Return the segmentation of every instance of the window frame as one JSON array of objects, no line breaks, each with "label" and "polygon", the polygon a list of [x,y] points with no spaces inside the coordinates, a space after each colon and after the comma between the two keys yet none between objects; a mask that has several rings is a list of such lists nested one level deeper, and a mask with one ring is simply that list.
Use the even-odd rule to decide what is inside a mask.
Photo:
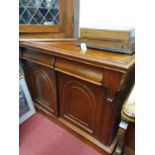
[{"label": "window frame", "polygon": [[59,24],[57,25],[41,25],[25,24],[19,24],[19,32],[22,33],[34,33],[41,32],[39,33],[44,32],[46,33],[51,32],[64,32],[65,30],[65,8],[66,10],[65,5],[65,0],[60,0],[58,1],[59,9]]}]

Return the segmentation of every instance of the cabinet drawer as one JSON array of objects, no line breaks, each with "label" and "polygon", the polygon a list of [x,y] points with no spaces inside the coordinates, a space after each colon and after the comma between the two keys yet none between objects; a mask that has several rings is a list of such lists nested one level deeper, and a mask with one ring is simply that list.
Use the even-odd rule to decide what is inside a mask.
[{"label": "cabinet drawer", "polygon": [[47,54],[41,53],[40,52],[29,49],[24,49],[26,50],[22,50],[21,54],[20,52],[20,57],[23,59],[30,61],[34,63],[39,64],[43,66],[50,67],[48,68],[53,68],[54,62],[55,62],[55,58],[52,56]]},{"label": "cabinet drawer", "polygon": [[86,81],[90,83],[92,83],[96,85],[102,85],[103,73],[103,69],[94,67],[89,65],[76,62],[74,62],[70,60],[61,59],[57,58],[55,64],[55,70],[60,72],[82,80]]}]

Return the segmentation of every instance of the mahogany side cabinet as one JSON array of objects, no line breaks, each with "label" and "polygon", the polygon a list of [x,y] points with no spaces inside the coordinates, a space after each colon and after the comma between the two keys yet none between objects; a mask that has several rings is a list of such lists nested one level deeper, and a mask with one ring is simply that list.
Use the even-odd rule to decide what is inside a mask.
[{"label": "mahogany side cabinet", "polygon": [[23,66],[25,75],[29,89],[36,107],[38,109],[50,117],[55,117],[56,119],[64,124],[93,143],[105,150],[108,154],[112,153],[117,142],[117,138],[116,134],[118,129],[118,125],[120,121],[120,112],[124,101],[128,93],[134,84],[135,62],[135,55],[127,55],[90,49],[84,52],[78,47],[76,45],[76,40],[71,41],[47,42],[20,42],[20,60]]}]

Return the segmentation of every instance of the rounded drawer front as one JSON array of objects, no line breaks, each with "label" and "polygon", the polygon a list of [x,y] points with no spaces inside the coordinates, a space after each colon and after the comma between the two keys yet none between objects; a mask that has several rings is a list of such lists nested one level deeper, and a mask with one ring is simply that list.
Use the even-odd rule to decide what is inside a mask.
[{"label": "rounded drawer front", "polygon": [[20,52],[20,57],[23,59],[30,61],[34,63],[39,64],[43,66],[49,67],[50,68],[54,68],[54,66],[55,58],[53,56],[46,54],[33,50],[29,49],[24,49],[26,50],[22,50],[21,54]]},{"label": "rounded drawer front", "polygon": [[70,60],[62,59],[56,59],[55,66],[55,70],[59,71],[60,72],[82,80],[98,85],[102,85],[103,75],[103,69],[101,68],[99,68],[85,64],[76,62]]}]

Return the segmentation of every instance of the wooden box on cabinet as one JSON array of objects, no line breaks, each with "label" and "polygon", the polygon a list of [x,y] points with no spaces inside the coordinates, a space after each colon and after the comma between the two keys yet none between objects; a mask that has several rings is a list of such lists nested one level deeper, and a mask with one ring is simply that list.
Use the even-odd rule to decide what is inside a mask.
[{"label": "wooden box on cabinet", "polygon": [[[76,41],[70,42],[20,42],[21,50],[20,56],[23,63],[26,67],[31,69],[25,69],[26,78],[29,86],[34,88],[31,91],[33,96],[33,100],[44,110],[49,110],[48,108],[54,109],[54,113],[58,118],[57,120],[63,123],[70,128],[109,153],[112,153],[113,150],[117,141],[116,133],[120,119],[120,111],[123,102],[134,82],[134,55],[131,56],[88,49],[85,54],[81,52],[80,48],[76,46]],[[44,107],[40,101],[45,100]],[[49,100],[51,106],[47,105]],[[33,93],[37,91],[37,95]]]}]

